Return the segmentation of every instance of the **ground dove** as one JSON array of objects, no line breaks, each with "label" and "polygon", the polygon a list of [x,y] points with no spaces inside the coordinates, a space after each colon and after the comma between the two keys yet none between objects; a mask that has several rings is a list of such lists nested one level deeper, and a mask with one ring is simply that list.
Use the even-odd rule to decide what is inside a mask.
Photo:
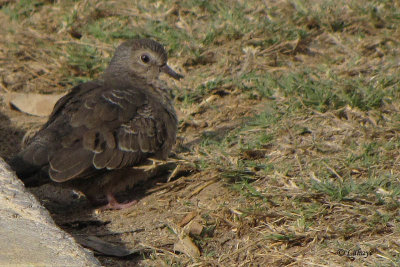
[{"label": "ground dove", "polygon": [[53,181],[80,190],[93,202],[101,196],[107,196],[108,203],[104,208],[119,209],[130,206],[133,202],[119,204],[114,194],[148,177],[136,168],[149,158],[165,160],[175,142],[177,130],[177,119],[169,90],[159,78],[160,71],[177,80],[183,77],[171,69],[167,64],[167,54],[162,45],[150,39],[134,39],[123,43],[116,49],[115,54],[101,79],[95,80],[78,85],[57,102],[48,120],[32,138],[26,147],[9,162],[12,167],[27,187]]}]

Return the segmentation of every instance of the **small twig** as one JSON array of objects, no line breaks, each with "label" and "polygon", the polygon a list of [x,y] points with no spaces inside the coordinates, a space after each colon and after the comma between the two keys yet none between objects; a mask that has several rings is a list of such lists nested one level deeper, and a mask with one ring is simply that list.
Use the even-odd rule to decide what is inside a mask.
[{"label": "small twig", "polygon": [[11,91],[4,86],[2,82],[0,82],[0,88],[6,92],[6,93],[10,93]]},{"label": "small twig", "polygon": [[221,256],[219,260],[220,262],[224,261],[228,258],[231,257],[236,254],[243,251],[244,250],[245,250],[261,241],[265,239],[264,238],[260,238],[260,239],[254,241],[248,244],[243,247],[236,250],[230,254],[228,255]]},{"label": "small twig", "polygon": [[195,189],[188,197],[190,198],[202,191],[203,189],[214,183],[218,181],[218,179],[213,179],[209,181]]},{"label": "small twig", "polygon": [[179,257],[178,255],[166,249],[158,248],[142,242],[143,243],[139,243],[139,245],[143,246],[145,248],[149,248],[154,250],[159,251],[170,254],[171,255],[175,257]]},{"label": "small twig", "polygon": [[300,173],[303,173],[303,170],[301,162],[297,154],[295,154],[295,158],[298,164],[300,169]]},{"label": "small twig", "polygon": [[218,218],[220,219],[229,225],[234,228],[238,228],[238,225],[237,225],[233,222],[225,218],[220,215],[213,213],[213,216]]},{"label": "small twig", "polygon": [[177,174],[181,166],[179,163],[169,176],[167,180],[167,183],[171,181],[171,179],[175,177]]},{"label": "small twig", "polygon": [[182,183],[182,179],[178,179],[171,182],[167,183],[165,183],[157,187],[149,189],[148,191],[147,189],[147,192],[152,193],[163,190],[163,189],[172,188],[176,186],[180,183]]},{"label": "small twig", "polygon": [[327,169],[331,171],[334,175],[338,177],[341,181],[343,183],[344,180],[342,176],[341,176],[331,167],[326,163],[323,161],[322,162],[326,167]]}]

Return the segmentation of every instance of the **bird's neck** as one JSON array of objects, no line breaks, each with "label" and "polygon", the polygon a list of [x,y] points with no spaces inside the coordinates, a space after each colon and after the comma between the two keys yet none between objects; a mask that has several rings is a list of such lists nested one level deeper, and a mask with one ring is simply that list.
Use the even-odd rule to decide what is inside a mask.
[{"label": "bird's neck", "polygon": [[110,65],[105,71],[103,75],[103,78],[106,83],[117,84],[130,84],[132,80],[136,78],[134,74],[131,70],[127,69],[115,64],[110,64]]},{"label": "bird's neck", "polygon": [[146,94],[150,95],[158,99],[163,103],[170,103],[172,100],[171,95],[171,91],[163,81],[159,79],[153,79],[150,81],[143,77],[139,77],[132,72],[126,71],[115,71],[115,67],[111,69],[107,69],[103,75],[103,80],[105,85],[111,88],[118,87],[131,88],[135,90],[139,90]]},{"label": "bird's neck", "polygon": [[148,77],[150,78],[141,77],[134,72],[133,70],[124,68],[123,66],[111,62],[109,66],[105,71],[103,75],[103,78],[105,85],[111,88],[118,87],[131,88],[134,90],[139,90],[146,94],[160,100],[159,101],[165,106],[169,106],[172,105],[171,91],[164,82],[156,77]]}]

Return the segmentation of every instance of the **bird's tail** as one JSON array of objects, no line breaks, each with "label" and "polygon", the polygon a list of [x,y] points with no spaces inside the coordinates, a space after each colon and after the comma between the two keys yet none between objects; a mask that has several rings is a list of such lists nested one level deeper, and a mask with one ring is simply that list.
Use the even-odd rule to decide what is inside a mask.
[{"label": "bird's tail", "polygon": [[16,173],[16,174],[24,183],[26,187],[38,186],[48,182],[49,180],[47,173],[46,166],[42,166],[34,164],[24,159],[23,154],[18,154],[10,160],[9,159],[8,163],[11,167]]}]

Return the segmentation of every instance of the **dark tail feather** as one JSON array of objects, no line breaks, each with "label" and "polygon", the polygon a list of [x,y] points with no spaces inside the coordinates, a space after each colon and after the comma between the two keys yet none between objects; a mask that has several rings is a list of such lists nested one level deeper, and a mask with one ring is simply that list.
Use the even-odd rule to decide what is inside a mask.
[{"label": "dark tail feather", "polygon": [[24,160],[22,156],[18,155],[14,157],[8,162],[11,167],[16,173],[19,178],[23,180],[31,176],[37,172],[40,171],[41,167],[30,163]]},{"label": "dark tail feather", "polygon": [[49,180],[46,167],[33,164],[25,161],[19,154],[11,159],[8,163],[11,167],[16,173],[19,178],[24,182],[25,186],[29,187],[38,186],[48,182]]}]

